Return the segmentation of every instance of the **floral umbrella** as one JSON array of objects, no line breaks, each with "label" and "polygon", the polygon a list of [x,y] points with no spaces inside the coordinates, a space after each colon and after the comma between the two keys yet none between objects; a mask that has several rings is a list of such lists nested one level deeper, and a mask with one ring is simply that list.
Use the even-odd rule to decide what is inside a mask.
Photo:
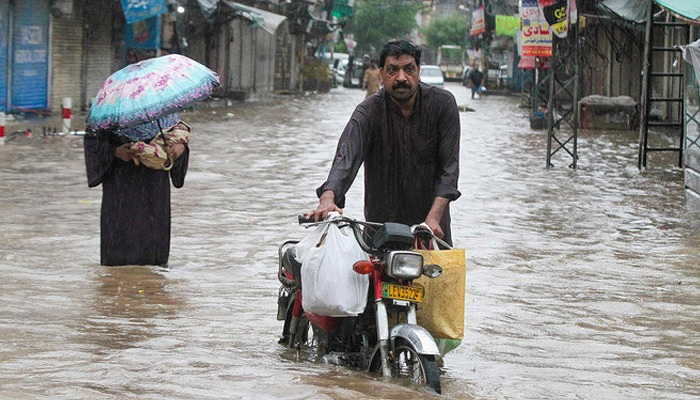
[{"label": "floral umbrella", "polygon": [[172,54],[142,61],[125,67],[111,75],[104,83],[93,100],[87,119],[87,129],[94,131],[112,131],[135,141],[151,139],[160,129],[127,129],[138,125],[160,123],[160,118],[168,116],[210,96],[213,89],[219,85],[219,77],[215,72],[191,59],[182,55]]}]

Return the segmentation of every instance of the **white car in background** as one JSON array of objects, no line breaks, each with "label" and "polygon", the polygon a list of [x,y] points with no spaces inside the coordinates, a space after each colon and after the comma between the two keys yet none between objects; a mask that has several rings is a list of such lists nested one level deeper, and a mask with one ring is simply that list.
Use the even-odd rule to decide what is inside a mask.
[{"label": "white car in background", "polygon": [[444,86],[444,77],[442,72],[437,65],[422,65],[420,68],[420,78],[421,82],[443,88]]}]

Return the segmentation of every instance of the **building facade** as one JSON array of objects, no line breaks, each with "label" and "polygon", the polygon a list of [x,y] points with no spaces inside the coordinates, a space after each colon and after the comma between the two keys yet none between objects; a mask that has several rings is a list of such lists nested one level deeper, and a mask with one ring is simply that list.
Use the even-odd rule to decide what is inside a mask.
[{"label": "building facade", "polygon": [[[168,6],[168,12],[143,22],[127,24],[120,0],[0,0],[0,111],[8,113],[31,113],[43,115],[60,112],[64,98],[71,98],[73,110],[87,110],[101,85],[110,74],[131,62],[148,57],[171,53],[181,53],[220,73],[222,86],[216,95],[241,100],[261,99],[274,92],[300,91],[301,71],[307,42],[324,33],[313,30],[316,2],[308,0],[281,2],[236,2],[225,0],[163,0]],[[146,31],[147,40],[142,40]]]}]

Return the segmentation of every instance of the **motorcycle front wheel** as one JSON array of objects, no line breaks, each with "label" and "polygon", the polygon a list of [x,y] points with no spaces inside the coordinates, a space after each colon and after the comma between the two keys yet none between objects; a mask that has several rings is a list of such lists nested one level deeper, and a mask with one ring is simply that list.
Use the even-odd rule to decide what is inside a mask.
[{"label": "motorcycle front wheel", "polygon": [[426,386],[437,393],[441,393],[440,376],[436,360],[434,356],[418,354],[411,346],[404,344],[399,344],[394,350],[392,368],[392,376],[401,379],[407,379],[417,384]]}]

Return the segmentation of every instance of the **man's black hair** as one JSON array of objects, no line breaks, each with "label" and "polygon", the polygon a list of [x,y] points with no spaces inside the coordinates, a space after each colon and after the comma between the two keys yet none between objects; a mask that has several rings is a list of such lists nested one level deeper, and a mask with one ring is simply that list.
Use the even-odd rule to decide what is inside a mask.
[{"label": "man's black hair", "polygon": [[384,68],[386,57],[389,56],[398,57],[402,55],[408,55],[414,58],[416,65],[420,65],[420,61],[422,50],[405,40],[394,40],[386,43],[382,49],[380,55],[379,68]]}]

